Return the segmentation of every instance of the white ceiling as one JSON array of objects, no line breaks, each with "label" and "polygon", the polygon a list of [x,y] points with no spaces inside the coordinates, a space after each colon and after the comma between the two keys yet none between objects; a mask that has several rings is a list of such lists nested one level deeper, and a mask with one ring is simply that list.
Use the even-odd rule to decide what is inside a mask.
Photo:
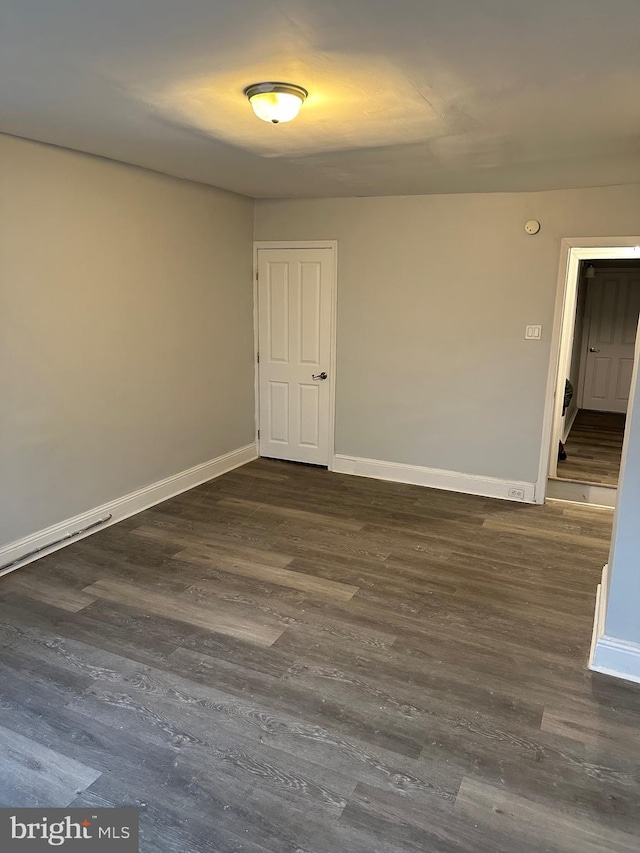
[{"label": "white ceiling", "polygon": [[[57,0],[2,0],[0,15],[0,129],[13,134],[105,156],[259,197],[294,197],[532,190],[640,182],[640,0]],[[311,93],[297,120],[291,124],[269,125],[255,118],[242,92],[247,85],[263,80],[282,80],[304,86]]]}]

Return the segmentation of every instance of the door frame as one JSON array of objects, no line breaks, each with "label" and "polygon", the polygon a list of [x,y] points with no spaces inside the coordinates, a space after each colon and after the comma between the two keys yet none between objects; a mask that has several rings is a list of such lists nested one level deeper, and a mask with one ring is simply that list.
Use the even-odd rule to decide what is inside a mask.
[{"label": "door frame", "polygon": [[259,339],[258,270],[258,254],[260,250],[277,249],[330,249],[332,254],[332,291],[330,299],[330,316],[331,320],[330,339],[329,394],[329,429],[328,470],[333,471],[335,460],[335,424],[336,410],[335,401],[336,379],[336,337],[338,274],[338,240],[327,240],[311,241],[253,241],[253,309],[254,331],[254,387],[255,409],[255,438],[258,457],[260,453],[259,433],[260,424],[259,365],[257,359]]},{"label": "door frame", "polygon": [[[538,478],[536,485],[536,503],[541,504],[545,501],[548,476],[555,476],[557,469],[557,448],[560,435],[565,378],[570,361],[575,327],[575,316],[581,261],[604,259],[629,259],[640,260],[640,235],[619,237],[562,238],[556,296],[551,347],[547,379]],[[635,363],[639,359],[640,348],[636,346]]]}]

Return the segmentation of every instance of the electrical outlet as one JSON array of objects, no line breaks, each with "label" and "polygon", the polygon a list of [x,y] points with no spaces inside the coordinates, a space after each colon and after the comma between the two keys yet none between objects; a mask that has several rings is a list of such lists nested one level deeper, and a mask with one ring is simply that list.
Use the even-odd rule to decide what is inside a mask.
[{"label": "electrical outlet", "polygon": [[508,487],[508,497],[513,499],[524,500],[525,495],[524,494],[524,489],[516,487]]}]

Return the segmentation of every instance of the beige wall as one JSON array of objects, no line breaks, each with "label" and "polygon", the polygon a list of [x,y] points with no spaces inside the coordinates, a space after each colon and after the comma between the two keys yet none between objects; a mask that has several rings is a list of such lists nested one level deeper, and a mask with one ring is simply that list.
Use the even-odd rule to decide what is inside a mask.
[{"label": "beige wall", "polygon": [[0,546],[253,441],[254,435],[251,243],[253,223],[251,199],[100,159],[0,135]]},{"label": "beige wall", "polygon": [[[0,135],[0,546],[254,440],[251,270],[252,202],[239,196],[108,161]],[[339,243],[337,451],[343,454],[525,481],[536,479],[561,236],[640,234],[640,186],[526,194],[460,195],[255,202],[255,238],[265,240],[337,239]],[[524,342],[525,323],[544,323],[542,343]],[[521,226],[532,216],[542,222],[540,235],[528,237]]]},{"label": "beige wall", "polygon": [[[256,202],[255,237],[259,240],[338,239],[337,417],[336,450],[341,454],[532,482],[537,478],[561,237],[640,234],[640,185],[592,189],[535,193],[454,195],[310,200],[264,200]],[[526,323],[543,323],[543,342],[524,341]],[[540,234],[529,237],[522,228],[529,218],[541,220]]]}]

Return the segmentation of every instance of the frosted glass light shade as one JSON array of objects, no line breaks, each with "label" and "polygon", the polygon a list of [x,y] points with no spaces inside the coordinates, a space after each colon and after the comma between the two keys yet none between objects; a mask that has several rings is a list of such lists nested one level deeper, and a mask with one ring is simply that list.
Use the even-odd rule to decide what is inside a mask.
[{"label": "frosted glass light shade", "polygon": [[249,87],[244,91],[256,115],[264,121],[276,124],[290,121],[297,116],[304,101],[308,94],[306,90],[293,84],[273,83],[259,83]]}]

